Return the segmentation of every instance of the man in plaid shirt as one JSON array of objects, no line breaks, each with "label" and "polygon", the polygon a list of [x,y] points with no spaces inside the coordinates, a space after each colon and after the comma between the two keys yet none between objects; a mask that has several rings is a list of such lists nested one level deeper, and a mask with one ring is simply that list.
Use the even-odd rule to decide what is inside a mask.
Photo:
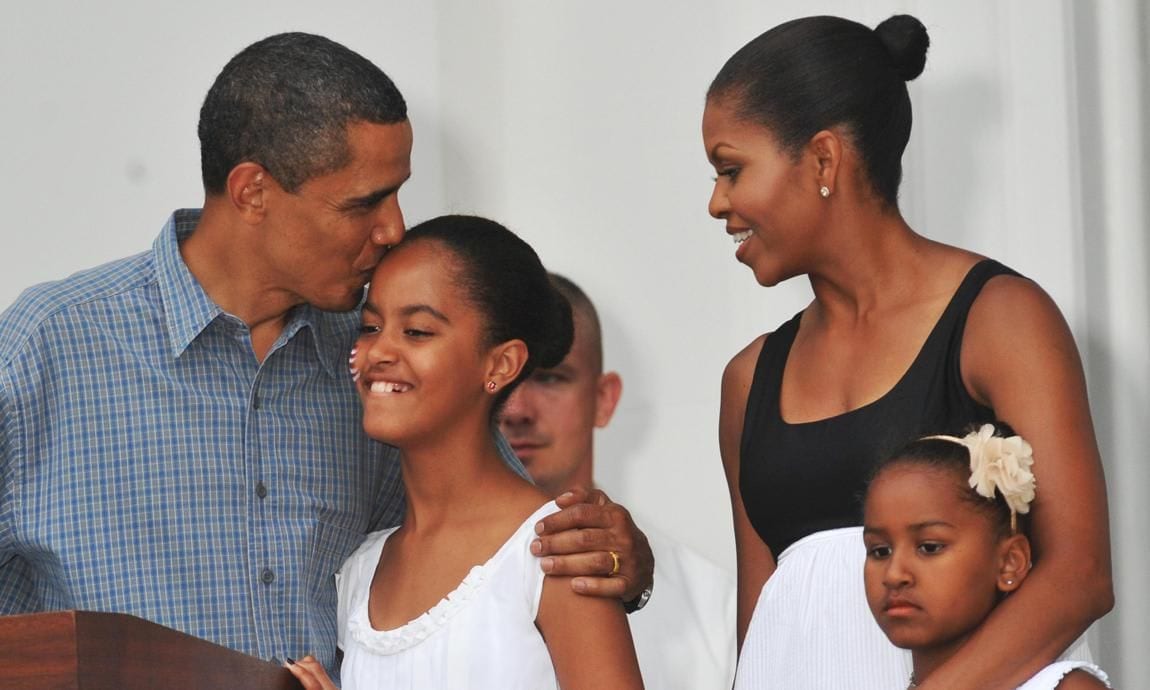
[{"label": "man in plaid shirt", "polygon": [[[361,293],[379,259],[405,232],[397,193],[410,174],[411,131],[404,100],[389,78],[365,58],[323,37],[296,33],[273,36],[249,46],[227,64],[204,99],[199,126],[205,199],[202,209],[176,210],[149,251],[27,290],[0,318],[0,614],[77,608],[132,613],[265,659],[313,654],[334,671],[336,635],[334,573],[368,531],[395,524],[403,514],[403,487],[394,450],[366,438],[345,360],[358,331]],[[588,593],[634,599],[651,579],[651,553],[624,509],[598,495],[569,497],[570,509],[554,516],[539,544],[554,572],[602,576],[614,567],[609,550],[623,555],[620,576],[577,578]]]}]

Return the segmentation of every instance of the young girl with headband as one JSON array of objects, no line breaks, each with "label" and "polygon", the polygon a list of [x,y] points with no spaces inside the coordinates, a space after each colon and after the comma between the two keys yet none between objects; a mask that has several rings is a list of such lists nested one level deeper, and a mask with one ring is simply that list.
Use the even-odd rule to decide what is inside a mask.
[{"label": "young girl with headband", "polygon": [[[337,576],[342,679],[344,690],[455,688],[642,688],[641,677],[620,601],[575,594],[567,577],[544,576],[530,547],[538,520],[559,510],[549,496],[512,471],[503,461],[492,434],[494,414],[515,387],[537,367],[557,366],[571,345],[573,330],[570,308],[552,286],[535,252],[518,237],[494,221],[468,216],[444,216],[414,227],[376,268],[363,309],[363,326],[349,365],[364,407],[364,427],[371,437],[400,448],[407,508],[402,526],[371,534]],[[329,690],[335,687],[314,658],[287,664],[308,690]]]},{"label": "young girl with headband", "polygon": [[[1004,426],[987,424],[964,437],[929,436],[908,444],[878,467],[866,494],[863,532],[867,555],[864,572],[867,600],[878,625],[895,646],[912,651],[914,670],[907,687],[915,688],[972,636],[999,602],[1020,587],[1031,569],[1031,551],[1025,521],[1036,492],[1031,445]],[[1084,661],[1057,661],[1043,669],[1020,687],[1026,690],[1088,690],[1111,687],[1104,672]]]}]

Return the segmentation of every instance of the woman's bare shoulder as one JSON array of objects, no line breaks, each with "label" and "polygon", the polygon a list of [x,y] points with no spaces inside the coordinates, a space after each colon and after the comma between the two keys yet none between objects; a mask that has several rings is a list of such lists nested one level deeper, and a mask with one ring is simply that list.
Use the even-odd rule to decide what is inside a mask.
[{"label": "woman's bare shoulder", "polygon": [[725,368],[722,379],[719,422],[720,450],[723,462],[730,472],[737,464],[738,441],[742,433],[743,418],[757,362],[768,334],[764,334],[755,339],[732,358]]},{"label": "woman's bare shoulder", "polygon": [[766,333],[757,337],[733,356],[724,369],[723,379],[724,387],[744,383],[748,385],[753,374],[766,339],[772,334]]},{"label": "woman's bare shoulder", "polygon": [[1058,309],[1053,300],[1045,290],[1036,282],[1023,276],[1011,274],[1002,274],[990,278],[980,292],[972,308],[972,316],[977,316],[979,311],[990,314],[1005,312],[1027,311],[1037,309],[1058,313]]},{"label": "woman's bare shoulder", "polygon": [[966,325],[962,357],[962,368],[970,390],[979,398],[987,397],[992,383],[1001,379],[1004,371],[1035,371],[1042,373],[1050,367],[1060,370],[1072,371],[1077,378],[1081,366],[1072,333],[1063,315],[1054,301],[1037,283],[1017,275],[998,275],[989,280],[971,306]]}]

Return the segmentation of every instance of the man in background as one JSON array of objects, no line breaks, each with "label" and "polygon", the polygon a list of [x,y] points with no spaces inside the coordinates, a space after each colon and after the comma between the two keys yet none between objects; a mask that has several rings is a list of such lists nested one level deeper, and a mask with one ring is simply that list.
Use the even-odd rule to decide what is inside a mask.
[{"label": "man in background", "polygon": [[[538,370],[512,393],[500,415],[501,430],[535,482],[554,497],[572,488],[588,488],[594,485],[593,430],[608,425],[622,393],[622,378],[614,371],[604,372],[601,327],[596,308],[581,288],[563,276],[552,274],[552,281],[571,304],[575,325],[574,341],[567,357],[555,368]],[[629,620],[645,684],[653,690],[677,689],[688,690],[728,689],[732,684],[735,660],[735,577],[683,545],[648,527],[658,520],[647,520],[647,536],[657,563],[651,604]]]}]

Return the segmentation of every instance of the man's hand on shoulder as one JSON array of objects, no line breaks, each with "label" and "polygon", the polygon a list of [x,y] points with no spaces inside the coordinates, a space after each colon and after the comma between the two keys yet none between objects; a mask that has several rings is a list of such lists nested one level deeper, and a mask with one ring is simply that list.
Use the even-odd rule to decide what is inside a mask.
[{"label": "man's hand on shoulder", "polygon": [[542,558],[542,568],[547,574],[572,576],[572,589],[579,593],[593,596],[618,598],[625,602],[635,601],[653,585],[654,558],[646,537],[635,525],[628,510],[610,499],[600,490],[573,489],[555,498],[560,511],[546,517],[536,525],[537,538],[532,544],[532,553]]}]

